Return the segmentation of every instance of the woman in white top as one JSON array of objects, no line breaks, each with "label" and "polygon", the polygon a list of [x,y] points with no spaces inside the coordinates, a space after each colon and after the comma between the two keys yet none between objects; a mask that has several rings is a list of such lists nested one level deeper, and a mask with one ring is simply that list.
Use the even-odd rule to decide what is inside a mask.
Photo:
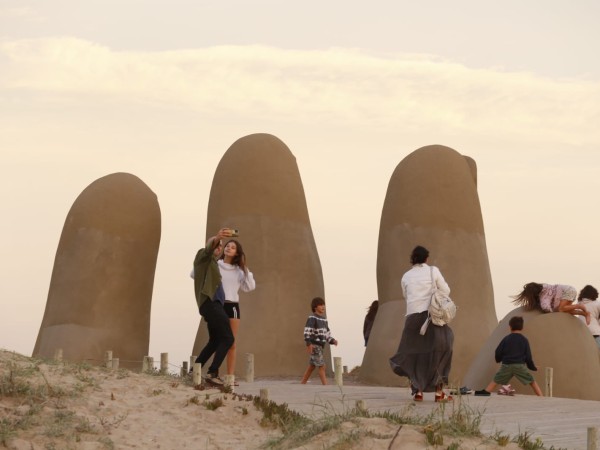
[{"label": "woman in white top", "polygon": [[586,285],[580,292],[578,298],[578,303],[585,305],[586,310],[589,314],[589,322],[587,326],[594,338],[599,348],[600,348],[600,302],[598,299],[598,290],[590,285]]},{"label": "woman in white top", "polygon": [[418,246],[413,249],[411,256],[412,268],[404,274],[401,281],[403,294],[406,301],[406,317],[403,332],[397,353],[389,360],[393,371],[398,375],[408,377],[410,381],[413,395],[415,401],[423,401],[423,392],[435,392],[435,402],[443,402],[453,399],[443,392],[443,386],[447,384],[452,360],[453,332],[447,325],[437,326],[430,323],[424,335],[420,335],[420,330],[428,316],[428,308],[431,300],[432,290],[432,283],[442,292],[449,294],[450,289],[438,268],[427,264],[429,253],[428,249]]},{"label": "woman in white top", "polygon": [[[252,272],[247,269],[245,254],[241,245],[237,240],[231,239],[225,244],[223,252],[218,262],[219,267],[222,279],[222,284],[225,294],[225,298],[224,309],[228,316],[233,334],[236,340],[241,316],[239,304],[239,290],[246,292],[254,290],[256,286]],[[236,357],[236,341],[229,349],[227,356],[227,374],[233,375],[235,371]]]}]

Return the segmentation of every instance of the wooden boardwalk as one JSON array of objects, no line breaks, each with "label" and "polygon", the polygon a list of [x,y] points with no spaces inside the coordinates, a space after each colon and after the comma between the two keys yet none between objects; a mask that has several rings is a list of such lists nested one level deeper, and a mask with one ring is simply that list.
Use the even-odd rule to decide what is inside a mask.
[{"label": "wooden boardwalk", "polygon": [[[482,415],[481,432],[487,436],[499,431],[512,437],[526,431],[533,437],[540,437],[547,448],[552,447],[573,450],[585,450],[587,446],[587,427],[600,427],[600,401],[592,401],[558,398],[544,398],[531,395],[500,396],[494,393],[489,397],[476,397],[472,395],[465,395],[444,406],[447,414],[451,414],[452,408],[457,406],[459,401],[472,410]],[[285,403],[292,409],[311,417],[317,417],[327,414],[343,412],[355,407],[357,401],[362,400],[369,411],[383,411],[400,412],[412,407],[415,414],[424,416],[441,406],[433,401],[433,393],[425,393],[425,399],[421,404],[412,401],[408,388],[349,385],[340,388],[334,384],[323,386],[319,384],[318,378],[313,378],[309,384],[303,385],[297,380],[259,379],[252,383],[241,381],[235,392],[243,394],[259,395],[261,389],[268,389],[269,399],[279,403]]]}]

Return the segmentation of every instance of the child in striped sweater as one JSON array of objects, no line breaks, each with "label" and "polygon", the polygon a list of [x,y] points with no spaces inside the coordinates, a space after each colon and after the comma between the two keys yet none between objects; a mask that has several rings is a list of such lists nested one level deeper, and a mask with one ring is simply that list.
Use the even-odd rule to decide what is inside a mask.
[{"label": "child in striped sweater", "polygon": [[301,383],[306,384],[314,369],[318,366],[318,374],[323,385],[327,384],[325,372],[325,363],[323,355],[323,350],[326,343],[332,344],[337,346],[338,342],[332,337],[329,329],[327,320],[324,316],[325,310],[325,304],[324,299],[320,297],[315,297],[311,303],[311,308],[313,313],[308,318],[304,330],[304,338],[306,345],[307,351],[310,355],[309,365],[304,374]]}]

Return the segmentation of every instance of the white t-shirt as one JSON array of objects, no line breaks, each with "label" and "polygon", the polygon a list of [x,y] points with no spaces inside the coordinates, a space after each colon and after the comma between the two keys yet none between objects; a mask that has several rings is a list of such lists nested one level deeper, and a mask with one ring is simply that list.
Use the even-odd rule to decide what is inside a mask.
[{"label": "white t-shirt", "polygon": [[430,266],[425,263],[415,265],[403,275],[401,282],[403,294],[407,304],[406,311],[406,315],[423,312],[427,310],[431,301],[432,287],[432,277],[430,267],[433,269],[433,279],[436,285],[437,289],[449,295],[450,289],[438,268],[434,266]]},{"label": "white t-shirt", "polygon": [[[584,304],[587,310],[591,315],[591,320],[590,325],[587,325],[592,335],[600,335],[600,301],[596,300],[582,299],[580,303]],[[577,316],[581,319],[585,321],[585,316]]]},{"label": "white t-shirt", "polygon": [[254,290],[256,286],[252,272],[248,271],[246,274],[239,266],[226,263],[222,260],[218,260],[218,265],[221,273],[222,283],[225,294],[225,301],[239,302],[239,297],[238,293],[240,289],[245,292],[248,292]]}]

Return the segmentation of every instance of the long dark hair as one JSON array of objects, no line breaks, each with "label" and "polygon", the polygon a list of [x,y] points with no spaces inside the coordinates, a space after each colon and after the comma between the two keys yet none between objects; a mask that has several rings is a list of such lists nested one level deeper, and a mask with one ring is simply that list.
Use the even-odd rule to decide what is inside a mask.
[{"label": "long dark hair", "polygon": [[524,285],[522,291],[518,294],[513,297],[512,303],[513,303],[519,306],[523,306],[525,310],[530,311],[536,309],[541,309],[540,304],[540,295],[543,288],[543,284],[531,282]]},{"label": "long dark hair", "polygon": [[368,313],[367,311],[366,319],[373,321],[378,311],[379,302],[378,300],[374,300],[368,308]]},{"label": "long dark hair", "polygon": [[[223,249],[231,242],[236,243],[236,254],[232,260],[232,265],[238,265],[242,270],[246,271],[246,259],[244,251],[242,246],[240,242],[234,239],[230,239],[223,245]],[[219,259],[224,260],[225,255],[223,251]]]}]

